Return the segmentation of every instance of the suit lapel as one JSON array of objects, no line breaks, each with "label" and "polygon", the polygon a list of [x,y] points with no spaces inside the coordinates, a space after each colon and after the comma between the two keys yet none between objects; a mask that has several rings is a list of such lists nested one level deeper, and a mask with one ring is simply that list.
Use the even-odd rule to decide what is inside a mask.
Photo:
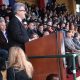
[{"label": "suit lapel", "polygon": [[2,31],[0,31],[0,40],[4,42],[8,42],[7,41]]}]

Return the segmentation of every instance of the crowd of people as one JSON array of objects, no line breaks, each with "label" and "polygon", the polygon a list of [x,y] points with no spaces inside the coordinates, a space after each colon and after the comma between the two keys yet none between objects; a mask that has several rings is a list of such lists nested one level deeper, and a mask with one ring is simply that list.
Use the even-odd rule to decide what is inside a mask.
[{"label": "crowd of people", "polygon": [[[33,71],[33,67],[31,63],[27,60],[26,59],[24,54],[25,49],[24,45],[25,43],[39,38],[42,37],[49,35],[56,32],[57,31],[62,31],[64,36],[65,47],[66,51],[74,52],[79,53],[80,53],[80,35],[79,31],[80,17],[76,15],[71,14],[67,9],[65,5],[66,4],[59,5],[61,4],[57,4],[57,5],[52,3],[51,5],[49,4],[42,10],[37,6],[32,6],[32,7],[27,4],[25,5],[22,3],[18,3],[20,2],[16,3],[15,4],[13,7],[8,6],[7,9],[5,5],[0,6],[0,57],[3,57],[5,62],[7,59],[9,62],[9,68],[7,69],[7,73],[8,75],[7,80],[13,80],[13,77],[16,80],[22,80],[24,79],[19,76],[22,76],[23,73],[25,75],[22,77],[26,78],[24,80],[31,80],[32,78]],[[67,64],[70,72],[72,69],[72,65],[71,63],[72,59],[68,57],[67,62]],[[79,68],[80,66],[80,57],[78,57],[78,58]],[[4,63],[0,63],[1,66]],[[15,73],[15,77],[14,77],[14,73]],[[0,71],[2,70],[1,68]]]}]

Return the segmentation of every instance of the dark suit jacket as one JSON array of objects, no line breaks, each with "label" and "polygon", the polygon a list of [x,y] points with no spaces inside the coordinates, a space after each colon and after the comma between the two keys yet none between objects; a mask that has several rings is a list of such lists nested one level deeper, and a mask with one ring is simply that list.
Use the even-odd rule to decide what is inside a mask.
[{"label": "dark suit jacket", "polygon": [[11,20],[7,28],[7,32],[9,41],[9,45],[10,47],[16,45],[22,47],[24,50],[24,46],[25,42],[29,41],[29,38],[25,28],[24,28],[22,24],[18,19],[18,18],[14,16]]},{"label": "dark suit jacket", "polygon": [[1,30],[0,33],[0,48],[5,49],[7,50],[8,48],[8,44],[6,39]]},{"label": "dark suit jacket", "polygon": [[11,67],[7,69],[7,80],[32,80],[32,79],[28,77],[28,76],[24,70],[19,70],[12,67]]}]

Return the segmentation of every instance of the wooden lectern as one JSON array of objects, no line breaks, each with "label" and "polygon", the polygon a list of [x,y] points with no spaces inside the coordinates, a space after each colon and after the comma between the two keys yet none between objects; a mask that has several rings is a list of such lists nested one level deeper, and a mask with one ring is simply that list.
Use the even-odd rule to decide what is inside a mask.
[{"label": "wooden lectern", "polygon": [[[62,44],[63,36],[62,32],[56,32],[52,34],[38,39],[27,43],[25,45],[25,50],[28,57],[35,56],[41,56],[56,55],[61,54],[61,50]],[[66,71],[63,63],[63,59],[59,58],[31,58],[30,60],[33,65],[34,69],[33,80],[46,80],[46,77],[51,74],[58,74],[60,78],[60,80],[66,80]]]}]

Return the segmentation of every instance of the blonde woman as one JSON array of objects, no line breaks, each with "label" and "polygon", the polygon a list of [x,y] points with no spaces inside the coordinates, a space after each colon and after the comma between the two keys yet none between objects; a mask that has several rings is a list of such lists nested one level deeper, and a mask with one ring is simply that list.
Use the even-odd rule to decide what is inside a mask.
[{"label": "blonde woman", "polygon": [[32,78],[33,70],[33,66],[32,65],[26,58],[24,51],[19,47],[13,46],[15,47],[11,47],[9,51],[9,59],[8,60],[9,64],[8,62],[7,76],[7,80],[31,80]]}]

